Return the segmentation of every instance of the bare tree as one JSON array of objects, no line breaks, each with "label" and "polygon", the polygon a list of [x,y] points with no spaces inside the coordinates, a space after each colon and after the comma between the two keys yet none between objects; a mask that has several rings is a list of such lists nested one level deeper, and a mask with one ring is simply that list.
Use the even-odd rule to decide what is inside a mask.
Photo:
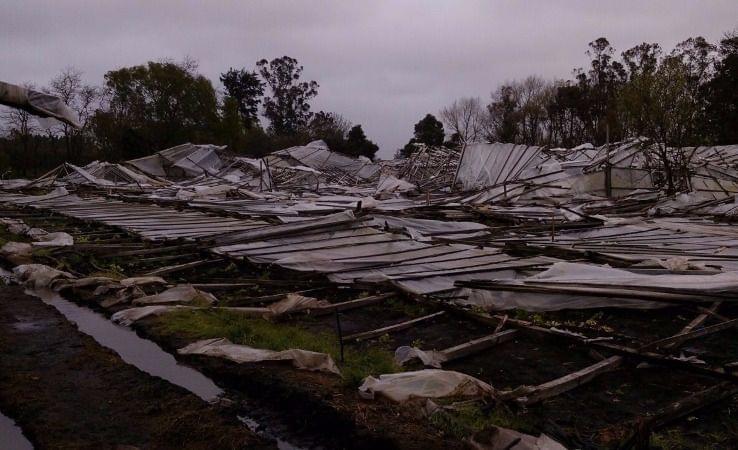
[{"label": "bare tree", "polygon": [[[16,108],[0,107],[2,110],[0,113],[0,119],[8,135],[21,143],[22,151],[19,155],[21,160],[16,167],[22,167],[24,172],[32,164],[36,150],[32,137],[38,130],[36,117],[24,110]],[[30,89],[34,88],[33,84],[28,83],[24,83],[23,87]]]},{"label": "bare tree", "polygon": [[71,67],[65,69],[57,76],[50,81],[49,92],[58,96],[77,113],[82,128],[76,129],[64,123],[59,124],[61,134],[64,140],[67,160],[71,160],[77,156],[75,141],[79,140],[79,137],[89,132],[89,120],[99,105],[101,94],[100,89],[94,86],[84,84],[82,80],[82,72],[75,68]]},{"label": "bare tree", "polygon": [[487,110],[482,106],[481,101],[478,97],[466,97],[457,100],[447,107],[443,108],[439,114],[447,129],[458,136],[460,143],[467,143],[476,142],[484,138],[484,132],[487,119]]}]

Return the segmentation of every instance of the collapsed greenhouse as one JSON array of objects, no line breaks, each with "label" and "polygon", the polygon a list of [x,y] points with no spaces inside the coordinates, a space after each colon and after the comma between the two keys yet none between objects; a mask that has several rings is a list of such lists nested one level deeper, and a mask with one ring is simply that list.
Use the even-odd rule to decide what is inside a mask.
[{"label": "collapsed greenhouse", "polygon": [[93,162],[83,167],[66,163],[34,180],[0,180],[0,225],[5,226],[0,256],[16,282],[33,289],[49,289],[133,329],[229,390],[244,391],[254,402],[301,416],[302,426],[326,435],[339,416],[342,430],[320,445],[341,447],[361,435],[365,446],[511,448],[586,448],[640,445],[646,439],[686,430],[723,444],[731,432],[720,419],[729,414],[738,379],[738,347],[733,346],[738,320],[738,234],[731,223],[738,210],[738,146],[669,148],[640,138],[597,147],[587,144],[568,149],[498,143],[465,145],[461,150],[421,147],[407,159],[374,162],[334,153],[321,141],[279,151],[257,160],[231,154],[224,146],[185,144],[124,163]]}]

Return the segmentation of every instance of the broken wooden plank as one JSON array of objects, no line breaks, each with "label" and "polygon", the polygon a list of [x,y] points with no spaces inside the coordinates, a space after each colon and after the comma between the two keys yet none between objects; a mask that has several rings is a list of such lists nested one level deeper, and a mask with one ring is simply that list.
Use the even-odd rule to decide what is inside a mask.
[{"label": "broken wooden plank", "polygon": [[345,341],[349,341],[354,340],[359,341],[374,338],[388,333],[410,328],[420,323],[431,320],[445,314],[444,310],[438,312],[423,316],[410,320],[377,329],[346,336],[342,339]]},{"label": "broken wooden plank", "polygon": [[623,362],[623,357],[619,356],[613,356],[604,360],[580,370],[566,375],[557,379],[533,387],[523,396],[517,398],[517,402],[526,405],[530,405],[560,394],[566,392],[590,381],[599,375],[616,369]]},{"label": "broken wooden plank", "polygon": [[738,326],[738,319],[734,319],[722,323],[706,327],[695,331],[685,332],[666,338],[653,342],[641,347],[641,350],[657,348],[670,348],[689,340],[704,336]]},{"label": "broken wooden plank", "polygon": [[379,303],[396,295],[393,293],[380,294],[380,295],[365,297],[344,302],[337,303],[320,308],[312,309],[311,312],[312,315],[319,315],[332,313],[336,311],[344,311],[370,305]]},{"label": "broken wooden plank", "polygon": [[506,342],[514,338],[517,332],[516,330],[505,330],[494,334],[478,338],[440,351],[445,357],[445,362],[459,359],[492,347],[500,343]]},{"label": "broken wooden plank", "polygon": [[212,259],[208,260],[199,260],[182,264],[162,267],[160,268],[144,274],[143,276],[159,276],[193,268],[202,266],[204,265],[222,262],[222,260],[218,259]]},{"label": "broken wooden plank", "polygon": [[738,392],[738,387],[727,382],[722,382],[713,386],[690,395],[673,403],[662,409],[654,414],[636,421],[635,426],[631,427],[632,431],[619,447],[621,449],[629,449],[637,446],[647,448],[649,440],[650,433],[700,409],[715,403]]}]

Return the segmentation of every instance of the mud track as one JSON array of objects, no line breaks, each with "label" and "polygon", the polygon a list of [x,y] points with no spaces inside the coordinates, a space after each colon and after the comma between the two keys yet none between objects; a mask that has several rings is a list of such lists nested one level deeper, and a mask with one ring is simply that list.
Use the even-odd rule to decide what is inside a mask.
[{"label": "mud track", "polygon": [[147,374],[126,363],[116,354],[80,332],[57,311],[37,298],[25,295],[20,287],[0,286],[0,410],[16,422],[36,448],[73,449],[100,449],[111,448],[206,449],[274,448],[254,435],[229,412],[207,403],[184,389]]}]

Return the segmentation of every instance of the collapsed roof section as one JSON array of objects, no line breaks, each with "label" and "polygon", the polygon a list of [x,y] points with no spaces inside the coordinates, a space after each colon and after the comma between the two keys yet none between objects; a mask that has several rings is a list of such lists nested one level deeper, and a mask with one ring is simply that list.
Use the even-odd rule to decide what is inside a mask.
[{"label": "collapsed roof section", "polygon": [[150,176],[175,179],[180,179],[192,177],[204,174],[215,175],[224,165],[220,153],[224,151],[227,146],[203,145],[198,145],[187,143],[181,145],[162,150],[152,155],[127,161],[124,163]]},{"label": "collapsed roof section", "polygon": [[297,146],[274,152],[265,157],[269,168],[278,182],[289,184],[298,184],[313,185],[317,183],[354,184],[365,183],[378,178],[381,167],[366,158],[353,158],[331,151],[323,140],[311,142],[304,146]]}]

